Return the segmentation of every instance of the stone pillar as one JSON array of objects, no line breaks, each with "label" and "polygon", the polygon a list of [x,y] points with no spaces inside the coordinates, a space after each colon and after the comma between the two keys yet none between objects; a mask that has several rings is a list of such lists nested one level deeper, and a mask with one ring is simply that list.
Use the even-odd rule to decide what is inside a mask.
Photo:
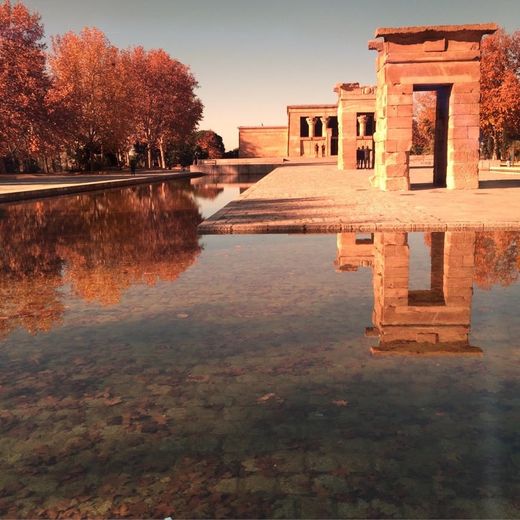
[{"label": "stone pillar", "polygon": [[467,323],[468,329],[471,316],[471,305],[473,290],[474,262],[476,234],[473,230],[464,232],[446,232],[444,246],[444,268],[443,289],[446,306],[450,307],[459,308],[461,312],[461,321]]},{"label": "stone pillar", "polygon": [[448,134],[448,150],[446,180],[446,187],[452,189],[471,189],[478,188],[479,137],[480,133],[479,123],[480,99],[480,73],[479,62],[473,62],[471,76],[474,81],[463,84],[454,84],[452,88],[449,103]]},{"label": "stone pillar", "polygon": [[328,128],[327,127],[330,120],[330,117],[328,116],[321,116],[320,118],[322,125],[322,136],[325,137],[327,136],[327,132]]},{"label": "stone pillar", "polygon": [[357,117],[357,121],[359,125],[359,137],[365,137],[366,133],[366,127],[367,117],[366,115],[362,115]]},{"label": "stone pillar", "polygon": [[315,127],[316,117],[307,117],[306,120],[308,124],[309,128],[309,138],[314,138],[315,134]]},{"label": "stone pillar", "polygon": [[325,139],[325,147],[326,145],[325,154],[326,156],[330,156],[330,149],[331,133],[331,129],[327,128],[330,120],[330,116],[321,116],[320,118],[322,125],[322,135]]},{"label": "stone pillar", "polygon": [[[375,155],[375,174],[371,181],[373,185],[385,191],[406,190],[410,189],[409,174],[409,155],[412,143],[413,85],[395,84],[397,85],[378,84],[376,103],[376,131],[374,135]],[[382,75],[378,73],[378,80],[380,83]]]}]

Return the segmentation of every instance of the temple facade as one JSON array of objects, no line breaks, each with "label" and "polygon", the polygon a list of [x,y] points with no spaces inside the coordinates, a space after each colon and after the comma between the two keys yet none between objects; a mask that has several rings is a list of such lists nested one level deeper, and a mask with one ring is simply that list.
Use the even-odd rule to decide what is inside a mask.
[{"label": "temple facade", "polygon": [[239,126],[239,158],[304,157],[310,159],[330,157],[338,159],[338,168],[343,169],[356,169],[360,149],[369,149],[366,167],[373,168],[373,135],[375,131],[375,86],[361,86],[357,83],[343,83],[335,86],[334,90],[338,95],[338,104],[292,105],[287,107],[287,126]]},{"label": "temple facade", "polygon": [[360,152],[369,149],[365,153],[368,159],[366,167],[372,168],[374,161],[374,142],[373,138],[376,128],[375,114],[376,94],[376,86],[362,86],[358,83],[340,83],[335,86],[334,90],[338,95],[338,102],[337,109],[339,128],[338,151],[338,169],[343,170],[355,169],[359,166]]},{"label": "temple facade", "polygon": [[338,152],[338,129],[337,104],[323,104],[321,105],[292,105],[287,107],[288,125],[287,157],[322,157],[337,156]]},{"label": "temple facade", "polygon": [[318,105],[292,105],[287,107],[287,126],[245,126],[239,127],[239,157],[243,158],[270,157],[300,157],[315,158],[337,156],[338,152],[338,117],[336,104],[320,104]]}]

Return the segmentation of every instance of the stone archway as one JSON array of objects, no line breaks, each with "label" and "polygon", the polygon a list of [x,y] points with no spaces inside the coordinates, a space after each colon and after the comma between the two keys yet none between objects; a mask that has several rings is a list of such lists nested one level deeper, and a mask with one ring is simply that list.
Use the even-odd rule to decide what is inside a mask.
[{"label": "stone archway", "polygon": [[375,174],[372,180],[373,185],[383,190],[410,190],[409,165],[409,154],[412,143],[413,91],[423,88],[436,88],[440,93],[441,104],[437,103],[437,117],[446,122],[441,131],[445,134],[436,136],[437,183],[451,189],[470,189],[478,187],[480,82],[480,43],[483,35],[494,33],[498,28],[495,24],[455,25],[376,29],[375,37],[383,39],[369,41],[369,49],[377,50],[377,82],[375,150]]}]

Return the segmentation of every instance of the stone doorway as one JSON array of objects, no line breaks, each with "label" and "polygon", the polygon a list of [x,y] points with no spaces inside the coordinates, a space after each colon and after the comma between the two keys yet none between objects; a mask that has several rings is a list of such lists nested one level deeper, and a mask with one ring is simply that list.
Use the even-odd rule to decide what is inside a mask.
[{"label": "stone doorway", "polygon": [[413,92],[426,92],[433,93],[435,97],[435,114],[434,125],[433,148],[433,187],[447,187],[448,147],[449,106],[450,106],[451,85],[414,85]]}]

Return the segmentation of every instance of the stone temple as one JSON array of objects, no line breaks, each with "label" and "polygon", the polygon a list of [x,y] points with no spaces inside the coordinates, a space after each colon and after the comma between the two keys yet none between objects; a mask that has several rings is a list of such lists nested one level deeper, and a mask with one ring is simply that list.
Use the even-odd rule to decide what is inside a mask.
[{"label": "stone temple", "polygon": [[357,83],[339,83],[333,88],[338,97],[337,104],[295,105],[287,107],[288,126],[271,126],[239,127],[239,158],[299,157],[309,160],[337,160],[338,169],[349,171],[357,169],[359,148],[367,149],[367,166],[374,169],[371,185],[385,191],[402,191],[410,189],[410,153],[412,145],[413,97],[415,92],[433,92],[435,96],[435,133],[433,163],[434,172],[433,181],[434,186],[452,189],[472,189],[478,187],[480,89],[480,50],[482,37],[497,30],[497,24],[475,24],[388,28],[376,29],[374,40],[369,41],[369,49],[377,51],[376,66],[377,85],[361,85]]}]

